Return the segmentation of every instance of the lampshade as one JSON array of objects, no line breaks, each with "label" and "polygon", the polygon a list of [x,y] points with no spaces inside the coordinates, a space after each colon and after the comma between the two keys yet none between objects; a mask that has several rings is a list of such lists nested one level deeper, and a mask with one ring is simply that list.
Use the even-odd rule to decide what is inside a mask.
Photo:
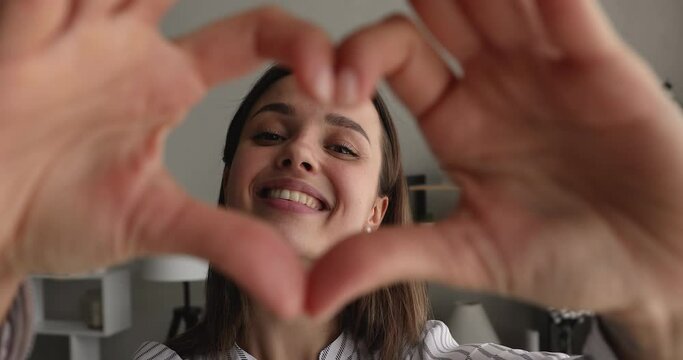
[{"label": "lampshade", "polygon": [[448,323],[449,330],[456,341],[461,344],[501,343],[500,342],[486,314],[484,307],[480,303],[472,302],[466,303],[460,302],[456,302],[452,313]]},{"label": "lampshade", "polygon": [[142,261],[142,275],[143,279],[151,281],[168,282],[178,282],[201,281],[207,279],[208,263],[200,259],[188,256],[160,256],[148,258]]}]

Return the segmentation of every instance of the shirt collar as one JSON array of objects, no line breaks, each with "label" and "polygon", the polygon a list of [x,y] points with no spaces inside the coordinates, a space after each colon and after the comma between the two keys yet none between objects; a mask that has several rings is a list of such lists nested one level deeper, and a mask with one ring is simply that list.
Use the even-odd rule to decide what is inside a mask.
[{"label": "shirt collar", "polygon": [[[353,359],[352,355],[358,350],[358,346],[351,336],[346,333],[342,333],[331,343],[324,348],[319,354],[318,359],[321,360],[344,359]],[[231,352],[232,358],[243,360],[257,360],[257,359],[235,344]]]}]

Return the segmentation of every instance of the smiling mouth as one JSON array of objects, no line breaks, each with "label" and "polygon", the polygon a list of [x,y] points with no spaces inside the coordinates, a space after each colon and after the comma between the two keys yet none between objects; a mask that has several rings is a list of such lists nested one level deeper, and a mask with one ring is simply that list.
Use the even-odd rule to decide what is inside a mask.
[{"label": "smiling mouth", "polygon": [[317,211],[323,211],[327,210],[325,204],[316,198],[302,192],[287,189],[271,188],[265,188],[258,192],[258,196],[263,199],[279,199],[298,203]]}]

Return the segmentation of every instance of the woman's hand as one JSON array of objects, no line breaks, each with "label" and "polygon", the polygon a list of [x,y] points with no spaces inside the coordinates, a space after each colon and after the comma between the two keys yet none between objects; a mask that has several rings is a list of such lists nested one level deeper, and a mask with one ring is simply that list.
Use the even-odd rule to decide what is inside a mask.
[{"label": "woman's hand", "polygon": [[[269,227],[239,214],[195,202],[176,185],[162,164],[162,151],[167,134],[211,86],[247,72],[271,57],[293,68],[300,83],[310,94],[323,98],[332,96],[332,46],[323,31],[271,7],[255,10],[216,23],[175,41],[166,41],[157,30],[157,21],[175,1],[165,0],[6,0],[0,3],[0,203],[4,209],[0,218],[0,277],[4,286],[33,272],[80,272],[152,253],[187,253],[206,258],[281,316],[291,316],[301,309],[304,272],[295,254]],[[2,299],[0,313],[8,299]],[[11,296],[11,292],[3,291],[3,297]]]},{"label": "woman's hand", "polygon": [[640,345],[653,350],[650,358],[673,358],[675,339],[683,334],[683,285],[683,117],[648,68],[615,34],[594,0],[429,0],[412,2],[420,18],[448,52],[460,60],[466,75],[456,78],[407,19],[392,18],[357,32],[340,47],[339,71],[359,87],[341,100],[352,100],[369,96],[378,77],[386,75],[392,88],[418,118],[420,126],[442,168],[461,189],[461,205],[451,216],[432,227],[395,228],[353,238],[340,244],[317,263],[310,275],[308,306],[312,313],[331,313],[351,299],[379,286],[406,279],[424,279],[516,297],[551,306],[592,309],[627,324],[630,331],[642,326],[637,335]]}]

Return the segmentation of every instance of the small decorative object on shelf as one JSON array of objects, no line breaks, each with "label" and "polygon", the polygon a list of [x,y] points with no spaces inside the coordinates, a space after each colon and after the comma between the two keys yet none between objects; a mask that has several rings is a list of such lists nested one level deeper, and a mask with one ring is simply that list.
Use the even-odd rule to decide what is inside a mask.
[{"label": "small decorative object on shelf", "polygon": [[569,354],[573,354],[575,351],[575,332],[578,325],[585,323],[595,315],[591,311],[578,310],[555,309],[549,309],[549,314],[552,322],[551,339],[551,350]]},{"label": "small decorative object on shelf", "polygon": [[82,314],[83,320],[89,329],[98,330],[103,330],[102,299],[100,289],[89,289],[83,296],[81,300]]},{"label": "small decorative object on shelf", "polygon": [[100,339],[124,331],[130,327],[132,322],[130,283],[130,271],[125,265],[84,274],[66,275],[36,274],[31,277],[34,293],[34,326],[37,334],[65,336],[69,338],[70,360],[96,360],[101,358]]},{"label": "small decorative object on shelf", "polygon": [[540,351],[540,332],[534,329],[526,329],[525,334],[525,340],[526,350],[532,352],[536,352]]}]

